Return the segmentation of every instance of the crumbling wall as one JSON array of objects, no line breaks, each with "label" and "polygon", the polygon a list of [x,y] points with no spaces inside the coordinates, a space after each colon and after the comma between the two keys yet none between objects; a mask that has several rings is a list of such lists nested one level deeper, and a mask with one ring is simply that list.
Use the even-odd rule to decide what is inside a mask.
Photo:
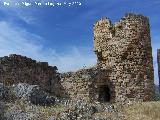
[{"label": "crumbling wall", "polygon": [[160,85],[160,49],[158,49],[157,52],[157,58],[158,66],[158,70],[159,82],[159,87]]},{"label": "crumbling wall", "polygon": [[80,100],[93,101],[93,100],[98,101],[99,93],[99,86],[102,84],[104,84],[108,85],[108,83],[107,81],[103,82],[104,78],[107,78],[108,74],[106,74],[108,70],[102,70],[96,67],[91,67],[93,68],[83,69],[79,70],[75,72],[70,72],[61,74],[61,84],[65,90],[67,92],[65,93],[61,92],[61,95],[66,98],[67,97],[73,100]]},{"label": "crumbling wall", "polygon": [[124,101],[129,98],[130,99],[134,99],[146,101],[151,100],[154,93],[153,86],[154,84],[153,67],[152,52],[150,34],[149,22],[148,18],[141,15],[130,14],[126,14],[118,23],[112,24],[108,18],[104,18],[98,21],[94,26],[94,50],[97,56],[98,66],[102,69],[106,69],[110,68],[112,70],[109,74],[109,81],[114,85],[114,89],[111,93],[113,98],[115,102],[118,101]]},{"label": "crumbling wall", "polygon": [[48,92],[50,92],[56,95],[59,95],[60,93],[59,89],[60,85],[59,80],[59,72],[58,74],[57,69],[54,65],[54,67],[49,66],[47,62],[36,62],[36,61],[21,55],[11,54],[13,55],[2,57],[0,59],[0,82],[1,82],[7,85],[11,85],[17,83],[26,83],[34,85],[38,85],[44,90]]},{"label": "crumbling wall", "polygon": [[93,100],[102,102],[106,100],[110,102],[116,102],[129,100],[141,100],[145,101],[152,100],[154,93],[154,88],[153,63],[151,41],[150,35],[149,20],[145,17],[141,15],[130,14],[126,14],[118,23],[112,24],[108,18],[104,18],[98,21],[94,26],[94,50],[97,56],[97,67],[85,69],[78,70],[77,72],[71,72],[59,74],[56,67],[48,66],[48,63],[44,62],[37,62],[29,58],[23,56],[12,54],[14,55],[7,56],[0,58],[0,82],[9,85],[16,83],[23,82],[21,83],[35,84],[39,85],[44,90],[52,93],[57,96],[73,99],[74,100],[83,99],[87,101],[91,101]]}]

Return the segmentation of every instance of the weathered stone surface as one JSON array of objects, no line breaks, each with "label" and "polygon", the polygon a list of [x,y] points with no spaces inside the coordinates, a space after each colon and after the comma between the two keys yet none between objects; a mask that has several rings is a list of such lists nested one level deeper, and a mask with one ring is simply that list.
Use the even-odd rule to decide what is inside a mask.
[{"label": "weathered stone surface", "polygon": [[[125,102],[131,100],[147,101],[152,99],[154,95],[154,82],[152,50],[151,43],[150,34],[149,21],[147,17],[141,15],[131,14],[127,14],[118,22],[113,25],[108,18],[104,18],[95,23],[94,28],[94,50],[97,56],[97,64],[95,67],[84,69],[79,70],[75,72],[70,72],[59,74],[57,71],[57,67],[48,66],[48,63],[44,62],[37,62],[29,58],[23,56],[12,54],[14,55],[7,56],[0,58],[0,81],[6,85],[10,85],[18,83],[26,83],[32,85],[38,85],[41,89],[54,95],[60,97],[62,97],[74,100],[83,100],[91,102],[95,101],[104,102]],[[21,95],[25,88],[20,88],[23,90],[18,94]],[[44,98],[41,96],[32,96],[37,97]],[[48,98],[49,102],[53,98]],[[35,94],[39,94],[36,90]],[[29,88],[26,89],[29,91]]]},{"label": "weathered stone surface", "polygon": [[0,100],[4,101],[8,100],[6,101],[14,101],[18,99],[21,99],[32,103],[38,105],[51,105],[55,104],[58,100],[56,97],[52,96],[48,93],[47,93],[41,89],[40,88],[38,85],[31,85],[24,83],[15,84],[12,86],[4,86],[1,82],[0,84]]},{"label": "weathered stone surface", "polygon": [[[103,80],[103,79],[107,77],[107,76],[106,72],[110,70],[102,70],[96,67],[92,67],[92,68],[78,70],[77,72],[73,72],[65,73],[61,74],[61,84],[65,90],[65,93],[62,93],[62,96],[65,97],[67,96],[72,99],[77,100],[84,100],[88,101],[97,100],[98,89],[96,89],[97,85],[99,86]],[[105,83],[106,84],[108,84],[106,80]]]},{"label": "weathered stone surface", "polygon": [[[154,95],[154,83],[153,64],[152,51],[150,35],[149,21],[147,17],[141,15],[131,14],[126,14],[126,16],[121,19],[118,23],[112,24],[108,18],[104,18],[98,21],[94,26],[94,50],[97,56],[97,66],[92,68],[84,69],[78,70],[80,71],[61,74],[61,84],[66,91],[68,97],[72,99],[84,99],[90,101],[95,101],[106,102],[104,101],[113,102],[125,102],[131,100],[138,100],[147,101],[152,99]],[[62,93],[63,97],[65,95]]]},{"label": "weathered stone surface", "polygon": [[31,94],[30,99],[31,103],[38,105],[51,105],[55,104],[56,100],[56,98],[52,96],[50,96],[44,92],[39,90],[40,89],[35,89]]},{"label": "weathered stone surface", "polygon": [[40,89],[38,85],[31,85],[24,83],[20,83],[16,85],[12,85],[14,86],[12,89],[13,93],[15,93],[15,95],[17,98],[21,98],[25,100],[27,100],[34,104],[44,105],[48,105],[55,104],[55,98],[52,96],[51,96],[42,90]]},{"label": "weathered stone surface", "polygon": [[98,66],[102,68],[102,69],[106,69],[111,68],[111,72],[106,80],[115,85],[114,87],[110,87],[111,91],[111,99],[114,101],[124,101],[129,98],[130,99],[134,99],[146,101],[152,99],[154,93],[153,84],[154,86],[153,66],[152,51],[150,35],[149,21],[148,18],[141,15],[131,14],[125,14],[127,15],[117,23],[113,25],[108,18],[104,18],[97,22],[94,26],[94,49],[97,56]]},{"label": "weathered stone surface", "polygon": [[[30,98],[32,93],[37,90],[39,90],[39,86],[37,85],[30,85],[26,83],[17,83],[19,84],[14,84],[12,88],[12,90],[16,97],[19,98],[30,100],[28,99]],[[41,94],[43,94],[42,92]]]},{"label": "weathered stone surface", "polygon": [[0,100],[6,99],[7,97],[8,91],[7,87],[4,86],[3,83],[0,83]]},{"label": "weathered stone surface", "polygon": [[58,90],[60,84],[59,83],[59,74],[57,71],[57,67],[48,66],[48,63],[46,62],[36,62],[36,61],[31,59],[24,56],[12,54],[8,57],[9,56],[1,57],[0,60],[0,82],[1,82],[6,85],[12,85],[18,83],[27,83],[31,85],[39,85],[44,91],[54,93],[52,94],[58,95],[60,94]]}]

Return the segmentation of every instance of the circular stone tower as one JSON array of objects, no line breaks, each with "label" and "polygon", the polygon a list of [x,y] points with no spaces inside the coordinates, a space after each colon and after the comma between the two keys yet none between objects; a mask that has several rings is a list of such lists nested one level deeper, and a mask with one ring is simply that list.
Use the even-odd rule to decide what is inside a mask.
[{"label": "circular stone tower", "polygon": [[105,80],[110,82],[110,87],[111,101],[116,102],[120,101],[133,100],[138,100],[147,101],[152,100],[154,93],[154,76],[152,52],[150,33],[149,21],[147,17],[141,15],[131,14],[127,14],[118,22],[113,25],[108,18],[104,18],[95,23],[94,28],[94,50],[97,56],[97,62],[98,66],[102,69],[110,69],[109,77]]}]

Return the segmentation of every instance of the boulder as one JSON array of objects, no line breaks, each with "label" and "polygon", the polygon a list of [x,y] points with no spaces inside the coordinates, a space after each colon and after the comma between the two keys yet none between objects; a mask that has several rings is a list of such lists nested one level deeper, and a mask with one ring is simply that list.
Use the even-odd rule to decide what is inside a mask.
[{"label": "boulder", "polygon": [[14,93],[15,93],[16,97],[19,98],[26,100],[34,104],[39,105],[50,105],[55,103],[55,97],[53,96],[51,96],[47,93],[40,89],[38,85],[31,85],[24,83],[20,83],[12,86],[14,87],[12,88]]},{"label": "boulder", "polygon": [[8,90],[7,87],[4,86],[3,83],[0,83],[0,100],[2,100],[6,99],[8,94]]},{"label": "boulder", "polygon": [[36,85],[31,85],[24,83],[18,83],[20,84],[15,84],[12,86],[12,90],[16,97],[21,98],[27,100],[29,100],[31,95],[36,89],[39,90],[39,87]]},{"label": "boulder", "polygon": [[29,101],[34,104],[39,105],[37,104],[42,105],[50,105],[55,103],[55,97],[51,96],[50,96],[45,92],[38,89],[34,89],[32,93],[31,92]]}]

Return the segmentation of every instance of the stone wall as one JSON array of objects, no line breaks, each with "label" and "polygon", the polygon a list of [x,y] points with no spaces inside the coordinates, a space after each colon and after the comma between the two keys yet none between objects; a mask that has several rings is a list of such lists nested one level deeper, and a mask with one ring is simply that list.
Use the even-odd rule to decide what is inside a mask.
[{"label": "stone wall", "polygon": [[112,24],[108,18],[104,18],[95,23],[94,28],[94,50],[97,56],[97,66],[91,68],[79,70],[75,72],[60,73],[62,74],[57,73],[57,68],[49,66],[47,62],[37,62],[29,58],[23,56],[12,54],[14,55],[7,56],[0,58],[0,82],[9,85],[16,83],[23,82],[21,83],[35,84],[39,85],[44,90],[52,93],[57,96],[67,98],[74,100],[82,99],[88,101],[113,102],[124,102],[127,100],[140,100],[147,101],[152,100],[154,93],[154,86],[153,63],[151,42],[150,33],[149,22],[148,18],[141,15],[130,14],[126,14],[118,23]]},{"label": "stone wall", "polygon": [[64,97],[67,97],[74,100],[79,100],[94,101],[98,101],[99,93],[99,86],[102,84],[109,85],[108,81],[104,81],[104,79],[106,79],[108,75],[109,74],[105,74],[110,70],[102,70],[96,67],[91,67],[93,68],[83,69],[79,70],[75,72],[70,72],[61,74],[61,84],[65,90],[63,90],[67,93],[62,93],[61,91],[61,95]]},{"label": "stone wall", "polygon": [[94,26],[94,50],[97,56],[98,66],[102,69],[111,69],[111,72],[109,74],[109,79],[107,78],[105,79],[115,86],[111,88],[111,95],[114,101],[123,101],[126,99],[136,99],[146,101],[151,100],[154,93],[153,84],[154,86],[153,64],[152,55],[152,51],[150,33],[149,22],[148,18],[141,15],[130,14],[126,14],[118,23],[112,24],[108,18],[104,18],[98,21]]},{"label": "stone wall", "polygon": [[6,85],[10,85],[21,82],[22,83],[26,83],[34,85],[38,85],[44,90],[48,92],[52,92],[54,94],[58,95],[60,94],[59,92],[61,91],[58,91],[60,86],[59,81],[59,74],[57,71],[57,67],[54,66],[54,67],[49,66],[47,62],[36,62],[36,61],[31,59],[24,56],[22,56],[13,54],[8,56],[2,57],[0,59],[0,82],[4,83]]},{"label": "stone wall", "polygon": [[160,49],[158,49],[157,52],[157,56],[158,68],[159,81],[159,87],[160,85]]}]

